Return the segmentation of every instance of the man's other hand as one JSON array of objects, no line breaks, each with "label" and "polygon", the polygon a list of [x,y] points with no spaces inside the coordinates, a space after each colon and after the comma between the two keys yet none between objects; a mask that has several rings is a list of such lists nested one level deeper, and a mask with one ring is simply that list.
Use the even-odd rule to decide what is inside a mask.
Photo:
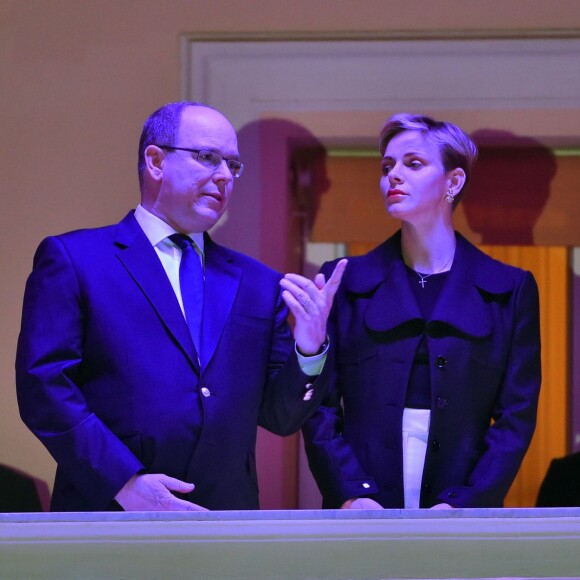
[{"label": "man's other hand", "polygon": [[133,476],[116,495],[115,499],[125,511],[208,511],[206,508],[178,498],[170,492],[188,493],[194,490],[195,485],[161,474],[144,474]]}]

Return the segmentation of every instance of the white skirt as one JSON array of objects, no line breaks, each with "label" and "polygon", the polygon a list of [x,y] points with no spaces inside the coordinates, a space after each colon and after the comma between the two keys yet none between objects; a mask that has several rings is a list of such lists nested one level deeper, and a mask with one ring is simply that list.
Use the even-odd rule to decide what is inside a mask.
[{"label": "white skirt", "polygon": [[421,485],[428,438],[431,411],[427,409],[421,409],[405,408],[403,415],[403,459],[404,493],[405,509],[419,509]]}]

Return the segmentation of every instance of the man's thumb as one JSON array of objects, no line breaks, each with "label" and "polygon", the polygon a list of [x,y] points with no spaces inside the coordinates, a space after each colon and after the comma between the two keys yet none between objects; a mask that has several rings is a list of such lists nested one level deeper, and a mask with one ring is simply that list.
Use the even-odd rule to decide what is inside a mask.
[{"label": "man's thumb", "polygon": [[184,493],[188,493],[192,491],[195,487],[193,483],[188,483],[175,478],[172,478],[167,476],[163,482],[167,488],[173,491]]}]

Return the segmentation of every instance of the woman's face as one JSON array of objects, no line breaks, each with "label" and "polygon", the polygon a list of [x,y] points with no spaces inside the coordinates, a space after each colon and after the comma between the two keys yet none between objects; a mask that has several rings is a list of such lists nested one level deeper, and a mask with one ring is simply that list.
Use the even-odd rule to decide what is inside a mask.
[{"label": "woman's face", "polygon": [[404,221],[429,221],[441,216],[445,212],[450,212],[451,205],[445,201],[445,195],[453,184],[452,171],[445,171],[438,146],[419,131],[409,130],[396,135],[387,145],[382,161],[382,174],[380,185],[386,208],[391,216]]}]

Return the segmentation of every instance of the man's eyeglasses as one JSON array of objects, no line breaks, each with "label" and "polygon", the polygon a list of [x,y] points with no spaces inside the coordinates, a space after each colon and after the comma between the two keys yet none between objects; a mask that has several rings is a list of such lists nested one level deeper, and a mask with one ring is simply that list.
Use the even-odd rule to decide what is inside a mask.
[{"label": "man's eyeglasses", "polygon": [[216,152],[211,150],[186,148],[166,145],[157,145],[157,147],[167,150],[177,150],[190,152],[195,154],[195,160],[203,166],[214,170],[218,168],[224,159],[233,177],[236,178],[240,177],[244,169],[244,165],[240,160],[233,158],[227,158]]}]

